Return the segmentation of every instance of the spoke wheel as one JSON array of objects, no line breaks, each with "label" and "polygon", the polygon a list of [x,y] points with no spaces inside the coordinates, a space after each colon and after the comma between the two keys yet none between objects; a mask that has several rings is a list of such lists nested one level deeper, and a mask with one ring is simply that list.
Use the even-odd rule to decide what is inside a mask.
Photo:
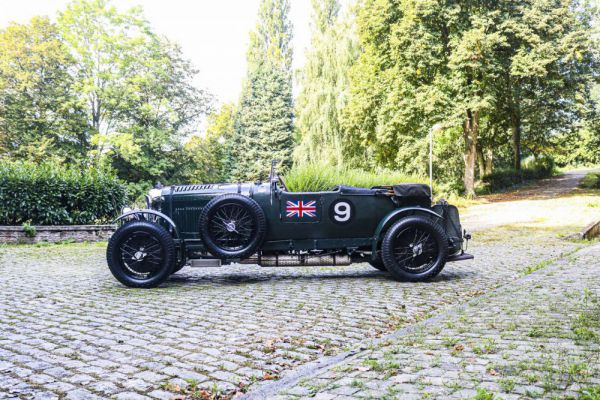
[{"label": "spoke wheel", "polygon": [[223,260],[244,259],[255,253],[263,243],[266,233],[266,220],[263,210],[255,200],[240,194],[225,194],[214,198],[203,208],[200,217],[200,236],[208,251],[214,256]]},{"label": "spoke wheel", "polygon": [[133,221],[123,225],[111,236],[107,249],[107,260],[110,270],[115,278],[125,285],[132,287],[145,288],[154,287],[165,281],[173,271],[176,259],[175,243],[170,234],[161,226],[155,223],[147,221]]},{"label": "spoke wheel", "polygon": [[417,281],[424,280],[436,276],[444,267],[448,253],[448,239],[442,227],[429,219],[421,216],[411,216],[397,221],[386,233],[383,239],[381,248],[383,261],[387,270],[391,273],[393,277],[399,280]]},{"label": "spoke wheel", "polygon": [[216,208],[209,216],[208,226],[208,230],[211,240],[222,249],[233,252],[241,250],[250,244],[253,234],[256,230],[256,221],[248,208],[238,203],[226,203]]},{"label": "spoke wheel", "polygon": [[158,238],[146,231],[135,231],[127,239],[122,242],[119,248],[121,256],[121,260],[125,268],[126,273],[132,277],[138,279],[148,279],[160,271],[162,262],[164,258],[164,250]]},{"label": "spoke wheel", "polygon": [[395,243],[393,251],[397,263],[402,268],[415,273],[423,272],[431,268],[432,264],[436,261],[439,251],[437,243],[430,230],[415,225],[409,226],[399,232],[395,238]]}]

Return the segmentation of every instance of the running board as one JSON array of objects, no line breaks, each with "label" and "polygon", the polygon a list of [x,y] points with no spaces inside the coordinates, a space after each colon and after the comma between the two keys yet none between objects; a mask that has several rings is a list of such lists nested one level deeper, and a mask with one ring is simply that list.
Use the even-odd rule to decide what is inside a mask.
[{"label": "running board", "polygon": [[448,257],[446,261],[449,262],[462,261],[474,259],[474,256],[470,254],[466,253],[463,253],[461,254]]},{"label": "running board", "polygon": [[219,259],[193,259],[189,260],[190,267],[221,267],[221,260]]}]

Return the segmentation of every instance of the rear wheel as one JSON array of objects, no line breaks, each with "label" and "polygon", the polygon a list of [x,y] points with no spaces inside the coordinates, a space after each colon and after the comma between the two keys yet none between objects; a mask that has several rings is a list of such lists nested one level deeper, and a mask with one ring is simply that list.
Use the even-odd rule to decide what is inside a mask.
[{"label": "rear wheel", "polygon": [[382,242],[382,256],[385,267],[395,279],[410,281],[421,281],[436,276],[444,267],[448,253],[448,240],[441,226],[422,216],[414,216],[402,219],[394,224],[386,233]]},{"label": "rear wheel", "polygon": [[174,241],[169,233],[161,226],[152,222],[144,221],[134,221],[121,226],[110,238],[107,250],[107,261],[111,272],[115,278],[128,287],[146,288],[154,287],[165,281],[173,271],[176,257]]}]

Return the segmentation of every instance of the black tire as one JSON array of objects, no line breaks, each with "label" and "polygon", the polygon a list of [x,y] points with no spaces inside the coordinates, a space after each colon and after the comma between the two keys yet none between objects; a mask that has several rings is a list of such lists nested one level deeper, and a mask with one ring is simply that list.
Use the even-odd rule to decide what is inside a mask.
[{"label": "black tire", "polygon": [[373,267],[381,271],[386,272],[387,272],[387,269],[384,264],[380,256],[377,256],[376,259],[372,260],[369,260],[368,263]]},{"label": "black tire", "polygon": [[382,243],[382,256],[384,264],[393,277],[398,280],[409,281],[422,281],[434,277],[439,274],[445,265],[448,253],[448,240],[443,228],[426,217],[418,216],[411,216],[397,221],[385,234]]},{"label": "black tire", "polygon": [[177,264],[175,265],[173,271],[172,270],[171,274],[174,274],[182,269],[183,269],[186,264],[186,262],[184,261]]},{"label": "black tire", "polygon": [[232,259],[244,259],[255,253],[263,243],[266,232],[266,220],[263,210],[255,200],[239,194],[225,194],[214,198],[205,206],[200,215],[200,235],[209,252],[214,256],[223,260]]},{"label": "black tire", "polygon": [[138,288],[149,288],[157,286],[166,280],[173,271],[176,259],[175,245],[172,237],[164,228],[155,223],[147,221],[134,221],[122,225],[110,238],[107,249],[107,260],[110,271],[117,280],[126,286]]}]

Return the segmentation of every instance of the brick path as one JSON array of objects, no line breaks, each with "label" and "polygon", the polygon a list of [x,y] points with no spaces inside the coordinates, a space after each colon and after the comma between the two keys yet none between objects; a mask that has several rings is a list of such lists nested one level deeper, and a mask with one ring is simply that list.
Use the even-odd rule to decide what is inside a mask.
[{"label": "brick path", "polygon": [[597,385],[600,395],[600,261],[600,243],[559,261],[500,290],[481,297],[456,311],[417,326],[413,329],[399,332],[375,344],[368,345],[369,349],[314,375],[304,377],[297,385],[279,390],[279,397],[270,392],[268,398],[313,398],[317,399],[384,398],[419,399],[428,398],[458,399],[471,398],[519,399],[524,398],[575,398],[581,388]]},{"label": "brick path", "polygon": [[[184,389],[206,388],[224,393],[252,391],[273,378],[283,381],[311,362],[340,354],[370,340],[413,325],[417,322],[451,309],[495,288],[517,280],[525,273],[544,266],[545,262],[577,249],[583,244],[561,240],[558,235],[570,233],[575,220],[569,220],[563,225],[552,224],[552,228],[533,226],[499,226],[479,232],[470,249],[476,260],[448,265],[436,280],[425,283],[398,283],[365,264],[336,268],[286,268],[270,269],[248,266],[236,266],[219,269],[185,269],[171,278],[163,287],[153,290],[128,290],[115,281],[106,267],[103,244],[0,247],[0,398],[85,399],[114,397],[120,399],[169,398]],[[597,209],[580,205],[591,198],[569,200],[565,214],[582,216]]]}]

